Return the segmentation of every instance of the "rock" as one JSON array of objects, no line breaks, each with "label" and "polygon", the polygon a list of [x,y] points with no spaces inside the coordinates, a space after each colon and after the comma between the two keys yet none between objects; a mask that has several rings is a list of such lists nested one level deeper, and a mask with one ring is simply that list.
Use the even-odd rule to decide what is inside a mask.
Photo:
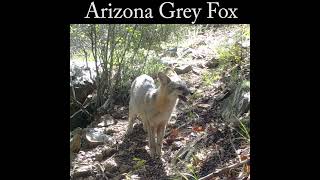
[{"label": "rock", "polygon": [[172,143],[172,151],[178,150],[179,149],[183,146],[182,142],[178,141],[176,141]]},{"label": "rock", "polygon": [[104,129],[102,128],[88,128],[86,134],[85,138],[88,143],[89,148],[90,147],[94,147],[105,143],[108,142],[112,141],[111,137],[105,134],[104,133]]},{"label": "rock", "polygon": [[113,155],[116,151],[116,149],[114,148],[103,148],[102,151],[103,158],[109,157]]},{"label": "rock", "polygon": [[[238,123],[237,117],[238,118],[239,118],[245,113],[249,111],[250,107],[250,89],[249,85],[245,85],[249,82],[243,82],[243,83],[237,86],[232,92],[230,96],[223,101],[222,114],[222,116],[226,121]],[[237,118],[234,117],[236,116]]]},{"label": "rock", "polygon": [[183,74],[187,73],[193,69],[191,65],[187,65],[183,66],[175,67],[174,70],[177,74]]},{"label": "rock", "polygon": [[105,133],[108,135],[113,135],[116,131],[112,129],[108,129],[108,131],[107,129]]},{"label": "rock", "polygon": [[210,69],[216,68],[219,64],[218,61],[215,61],[211,60],[209,61],[204,65]]},{"label": "rock", "polygon": [[75,130],[71,132],[72,138],[70,140],[70,152],[76,153],[80,150],[81,146],[81,145],[82,129],[80,128],[76,128]]},{"label": "rock", "polygon": [[223,100],[228,97],[229,97],[230,93],[230,90],[226,90],[226,91],[220,94],[215,98],[216,102],[222,101]]},{"label": "rock", "polygon": [[193,50],[190,48],[178,48],[177,52],[178,56],[183,58],[192,53],[193,53]]},{"label": "rock", "polygon": [[202,68],[206,67],[201,63],[199,63],[198,62],[197,67]]},{"label": "rock", "polygon": [[83,131],[83,129],[79,127],[76,128],[70,132],[70,134],[72,137],[76,135],[77,134],[82,135]]},{"label": "rock", "polygon": [[169,58],[165,57],[167,58],[162,58],[160,59],[160,63],[164,64],[165,65],[172,66],[178,63],[177,62],[176,60],[172,58]]},{"label": "rock", "polygon": [[170,49],[169,49],[166,51],[165,52],[163,56],[177,57],[178,56],[177,53],[177,49],[179,48],[175,47]]},{"label": "rock", "polygon": [[104,127],[109,126],[114,124],[114,120],[112,116],[108,114],[104,114],[106,115],[101,116],[101,121],[103,122],[101,122],[96,126],[100,127]]},{"label": "rock", "polygon": [[192,55],[193,59],[203,59],[207,56],[204,54],[195,53]]},{"label": "rock", "polygon": [[102,161],[103,157],[103,154],[101,153],[97,153],[95,156],[95,160],[98,161]]},{"label": "rock", "polygon": [[200,75],[201,73],[201,71],[200,70],[196,68],[192,68],[193,73],[197,75]]},{"label": "rock", "polygon": [[240,116],[245,113],[248,112],[248,111],[250,107],[250,96],[249,92],[244,94],[242,99],[240,100],[238,108],[238,115]]},{"label": "rock", "polygon": [[105,170],[106,171],[112,173],[113,173],[118,170],[118,168],[117,164],[114,159],[115,158],[109,158],[111,159],[107,159],[109,160],[103,163],[102,164]]},{"label": "rock", "polygon": [[77,134],[72,137],[74,138],[71,138],[70,143],[70,152],[76,153],[80,150],[81,146],[81,135],[79,134]]},{"label": "rock", "polygon": [[85,166],[80,166],[80,167],[75,169],[73,173],[73,178],[85,177],[91,175],[92,171],[92,165],[89,165]]},{"label": "rock", "polygon": [[83,151],[79,151],[79,154],[83,156],[85,155],[85,152]]}]

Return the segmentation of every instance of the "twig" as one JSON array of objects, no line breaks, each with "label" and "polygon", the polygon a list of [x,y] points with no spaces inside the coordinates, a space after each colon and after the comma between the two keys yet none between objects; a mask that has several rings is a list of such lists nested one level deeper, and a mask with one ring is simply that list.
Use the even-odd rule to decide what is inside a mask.
[{"label": "twig", "polygon": [[243,161],[236,164],[231,165],[226,167],[222,169],[218,169],[218,170],[209,174],[208,175],[201,178],[198,180],[208,180],[212,178],[220,175],[228,171],[233,168],[236,168],[240,166],[245,164],[250,163],[250,159],[247,159]]},{"label": "twig", "polygon": [[83,106],[80,102],[73,97],[72,96],[72,101],[73,99],[74,103],[75,101],[78,106],[79,108],[80,106],[80,109],[86,113],[91,117],[93,117]]},{"label": "twig", "polygon": [[[190,154],[187,152],[192,151],[196,148],[197,143],[204,138],[208,137],[207,136],[207,134],[204,134],[200,136],[195,139],[191,142],[186,145],[186,147],[180,149],[175,155],[175,157],[172,162],[173,164],[177,164],[176,163],[178,159],[181,160],[181,159],[184,155],[185,154],[187,155],[184,157],[187,157],[188,153],[190,157]],[[186,158],[182,158],[185,159],[186,159]]]}]

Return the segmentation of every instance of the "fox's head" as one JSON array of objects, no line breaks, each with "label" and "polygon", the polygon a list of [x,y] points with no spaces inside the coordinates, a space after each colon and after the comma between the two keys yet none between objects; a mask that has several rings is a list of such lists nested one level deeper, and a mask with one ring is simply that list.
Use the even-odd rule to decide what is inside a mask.
[{"label": "fox's head", "polygon": [[172,69],[168,68],[164,71],[166,72],[160,72],[158,73],[158,77],[160,80],[161,85],[165,90],[168,94],[168,96],[175,97],[177,97],[182,100],[185,101],[188,99],[185,97],[192,93],[191,92],[184,81],[180,79],[180,78]]}]

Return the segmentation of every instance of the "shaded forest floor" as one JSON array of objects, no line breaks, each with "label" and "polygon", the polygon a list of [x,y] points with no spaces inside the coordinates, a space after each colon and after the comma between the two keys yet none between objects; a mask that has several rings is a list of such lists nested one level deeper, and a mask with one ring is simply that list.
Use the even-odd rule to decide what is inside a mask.
[{"label": "shaded forest floor", "polygon": [[211,45],[218,42],[220,36],[225,36],[231,32],[225,31],[210,32],[210,36],[215,37],[210,39],[209,35],[205,33],[199,36],[188,45],[195,50],[190,60],[184,61],[178,61],[173,57],[167,58],[175,62],[174,66],[192,65],[192,70],[180,75],[194,93],[186,102],[179,101],[175,112],[167,127],[163,147],[163,155],[161,159],[152,159],[149,154],[148,144],[146,134],[143,130],[141,122],[137,120],[134,126],[132,134],[127,135],[126,131],[128,123],[128,106],[114,106],[113,110],[91,123],[88,127],[98,132],[103,132],[105,135],[104,143],[88,143],[82,136],[81,140],[82,144],[79,153],[71,153],[71,168],[70,169],[71,179],[149,179],[198,179],[207,175],[213,172],[219,172],[214,176],[202,179],[249,179],[250,168],[248,164],[240,165],[222,172],[218,169],[223,169],[231,165],[236,165],[240,162],[250,159],[250,145],[249,141],[241,136],[233,126],[223,120],[221,113],[221,109],[223,105],[223,100],[229,96],[229,87],[224,81],[224,76],[220,77],[213,83],[209,85],[204,82],[204,76],[213,68],[206,65],[215,56],[214,51],[206,49],[206,43]]}]

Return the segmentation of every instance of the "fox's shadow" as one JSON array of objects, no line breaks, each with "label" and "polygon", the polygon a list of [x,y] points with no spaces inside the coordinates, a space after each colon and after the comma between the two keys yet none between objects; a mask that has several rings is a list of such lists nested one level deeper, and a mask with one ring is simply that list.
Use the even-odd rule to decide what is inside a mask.
[{"label": "fox's shadow", "polygon": [[135,175],[137,175],[142,179],[169,179],[165,171],[163,163],[159,158],[152,159],[149,153],[146,149],[146,146],[148,146],[147,138],[147,134],[143,131],[142,123],[134,125],[132,133],[124,135],[122,143],[118,147],[119,153],[115,157],[116,164],[123,165],[130,167],[126,170],[126,174],[130,172]]}]

